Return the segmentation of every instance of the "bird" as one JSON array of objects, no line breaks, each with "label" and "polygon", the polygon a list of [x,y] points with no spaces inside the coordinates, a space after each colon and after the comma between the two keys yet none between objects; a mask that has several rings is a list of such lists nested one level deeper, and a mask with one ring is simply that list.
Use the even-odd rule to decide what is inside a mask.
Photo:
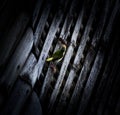
[{"label": "bird", "polygon": [[[52,54],[52,56],[47,58],[46,61],[47,62],[52,62],[56,64],[60,62],[63,58],[65,54],[66,50],[66,45],[64,44],[62,44],[60,50],[59,48],[56,52],[55,50],[55,53]],[[55,73],[56,69],[54,65],[51,65],[51,67]]]},{"label": "bird", "polygon": [[66,45],[62,44],[62,45],[61,49],[59,49],[53,54],[52,55],[52,56],[46,59],[47,62],[54,61],[56,62],[60,62],[64,56],[66,51]]}]

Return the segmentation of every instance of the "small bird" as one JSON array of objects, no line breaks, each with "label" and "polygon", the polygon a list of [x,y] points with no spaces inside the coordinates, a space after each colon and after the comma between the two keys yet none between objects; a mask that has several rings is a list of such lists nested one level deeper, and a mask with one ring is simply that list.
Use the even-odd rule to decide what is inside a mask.
[{"label": "small bird", "polygon": [[61,49],[59,49],[50,57],[45,60],[48,62],[52,61],[59,62],[60,62],[64,56],[66,51],[66,45],[63,44]]},{"label": "small bird", "polygon": [[[62,44],[62,47],[55,52],[52,56],[46,59],[47,62],[51,62],[51,61],[57,64],[58,63],[62,60],[65,54],[66,50],[66,45],[64,44]],[[56,71],[56,68],[53,66],[51,66],[54,71]]]}]

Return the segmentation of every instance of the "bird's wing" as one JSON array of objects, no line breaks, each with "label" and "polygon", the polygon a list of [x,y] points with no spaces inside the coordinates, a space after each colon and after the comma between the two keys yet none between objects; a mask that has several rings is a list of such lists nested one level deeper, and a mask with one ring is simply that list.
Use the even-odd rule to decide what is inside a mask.
[{"label": "bird's wing", "polygon": [[58,50],[51,56],[55,59],[58,59],[62,57],[63,55],[63,51],[62,50]]}]

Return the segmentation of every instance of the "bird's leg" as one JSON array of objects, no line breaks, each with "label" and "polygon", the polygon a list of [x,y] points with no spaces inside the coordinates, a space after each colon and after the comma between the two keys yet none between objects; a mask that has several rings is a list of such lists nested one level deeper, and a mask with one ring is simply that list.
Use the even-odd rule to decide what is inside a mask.
[{"label": "bird's leg", "polygon": [[52,62],[51,61],[50,67],[53,71],[53,73],[56,73],[57,69],[56,68],[56,64],[55,64]]}]

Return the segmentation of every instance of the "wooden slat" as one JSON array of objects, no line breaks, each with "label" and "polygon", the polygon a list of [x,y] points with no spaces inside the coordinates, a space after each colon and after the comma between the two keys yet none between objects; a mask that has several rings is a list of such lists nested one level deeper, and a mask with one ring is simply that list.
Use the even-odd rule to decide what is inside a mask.
[{"label": "wooden slat", "polygon": [[27,59],[33,45],[33,33],[31,28],[28,28],[26,32],[22,38],[22,39],[18,45],[16,49],[16,50],[11,58],[11,60],[10,60],[8,65],[7,65],[6,69],[1,78],[0,84],[6,85],[5,86],[7,90],[8,93],[11,89],[18,75],[26,60]]},{"label": "wooden slat", "polygon": [[30,80],[32,79],[29,79],[29,75],[30,75],[33,69],[37,63],[37,61],[34,55],[31,53],[28,58],[25,64],[24,65],[23,69],[21,71],[19,76],[25,81],[30,84],[32,82]]},{"label": "wooden slat", "polygon": [[16,45],[17,41],[19,41],[25,29],[27,24],[28,24],[29,18],[27,14],[21,14],[17,19],[15,23],[14,22],[13,26],[7,34],[5,38],[4,37],[4,42],[2,43],[0,47],[1,47],[0,50],[1,55],[0,56],[0,61],[1,59],[0,63],[0,66],[3,66],[6,62],[7,60],[10,56],[14,50]]}]

